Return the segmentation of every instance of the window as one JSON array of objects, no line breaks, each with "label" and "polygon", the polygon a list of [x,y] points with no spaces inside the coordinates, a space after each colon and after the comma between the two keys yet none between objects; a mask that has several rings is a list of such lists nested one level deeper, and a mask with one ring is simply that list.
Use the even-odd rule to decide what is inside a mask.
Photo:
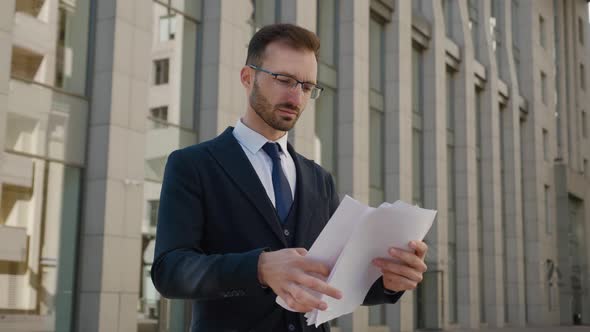
[{"label": "window", "polygon": [[579,43],[583,45],[584,43],[584,23],[582,19],[583,18],[578,17],[578,35]]},{"label": "window", "polygon": [[468,4],[469,26],[471,31],[473,47],[476,59],[479,58],[478,35],[478,0],[468,0]]},{"label": "window", "polygon": [[588,167],[588,160],[584,158],[583,163],[583,174],[587,176],[590,175],[589,171],[590,171]]},{"label": "window", "polygon": [[447,124],[447,188],[448,210],[448,220],[447,224],[448,230],[448,271],[449,303],[448,318],[450,322],[458,322],[458,317],[457,277],[457,261],[456,238],[455,198],[456,197],[455,174],[454,123],[455,118],[454,99],[454,83],[453,72],[447,70],[446,77],[446,102]]},{"label": "window", "polygon": [[518,46],[519,44],[519,22],[518,18],[519,12],[519,3],[515,0],[511,0],[511,23],[512,39],[513,57],[517,79],[519,86],[521,82],[520,73],[520,51]]},{"label": "window", "polygon": [[582,64],[580,64],[580,85],[582,90],[585,90],[585,66]]},{"label": "window", "polygon": [[452,34],[453,28],[453,6],[452,1],[454,0],[443,0],[442,5],[443,13],[445,20],[445,25],[446,35],[450,38],[452,38],[453,32]]},{"label": "window", "polygon": [[546,30],[545,24],[545,20],[541,15],[539,18],[539,39],[540,45],[544,48],[546,48],[546,33],[545,28]]},{"label": "window", "polygon": [[547,105],[547,81],[546,74],[543,72],[541,72],[541,98],[544,105]]},{"label": "window", "polygon": [[168,107],[166,106],[160,106],[162,107],[158,107],[150,109],[150,116],[152,119],[154,123],[154,128],[157,128],[166,127],[166,123],[168,122]]},{"label": "window", "polygon": [[175,15],[168,15],[164,16],[160,16],[159,29],[160,33],[159,38],[160,36],[160,42],[164,42],[169,40],[173,40],[175,38],[176,26],[175,28],[176,19]]},{"label": "window", "polygon": [[277,10],[280,8],[277,5],[277,0],[252,0],[253,5],[254,9],[252,15],[251,22],[254,33],[264,26],[267,25],[272,24],[276,22]]},{"label": "window", "polygon": [[581,113],[582,131],[582,136],[583,138],[587,138],[588,130],[588,125],[587,120],[586,111],[582,111]]},{"label": "window", "polygon": [[167,84],[169,81],[169,59],[161,59],[159,60],[155,60],[154,63],[154,81],[155,85],[160,85]]},{"label": "window", "polygon": [[549,161],[549,138],[548,131],[545,129],[542,130],[543,142],[543,153],[544,159],[545,161]]},{"label": "window", "polygon": [[324,89],[322,96],[315,101],[315,147],[316,159],[324,169],[331,173],[335,180],[337,179],[336,168],[336,150],[337,146],[336,141],[336,113],[337,91],[337,69],[336,65],[337,35],[337,22],[336,17],[337,5],[335,0],[323,0],[317,2],[317,19],[318,35],[322,41],[322,46],[319,51],[318,76],[318,82]]},{"label": "window", "polygon": [[[371,205],[376,207],[385,201],[385,134],[384,83],[383,77],[384,67],[384,38],[385,32],[383,23],[374,13],[371,17],[369,25],[369,57],[370,61],[369,72],[370,93],[369,97],[370,121],[369,140],[370,144],[369,157],[369,177],[370,183],[369,200]],[[369,325],[374,326],[379,326],[386,325],[384,305],[378,305],[369,307]]]},{"label": "window", "polygon": [[478,245],[479,269],[479,285],[481,297],[479,303],[480,319],[481,323],[486,321],[485,303],[484,270],[483,235],[483,192],[482,169],[482,156],[481,152],[482,136],[482,125],[481,121],[482,105],[482,90],[476,87],[475,96],[475,110],[476,132],[476,150],[477,194],[477,223]]},{"label": "window", "polygon": [[422,107],[423,91],[422,79],[423,75],[423,58],[422,53],[418,48],[413,48],[412,65],[413,69],[412,78],[412,96],[413,114],[412,125],[413,129],[412,134],[412,157],[413,191],[413,203],[423,207],[423,164],[423,139],[422,141],[423,115]]},{"label": "window", "polygon": [[552,223],[551,213],[550,202],[551,204],[550,195],[550,187],[546,185],[545,184],[544,191],[544,197],[545,213],[546,229],[546,233],[548,234],[552,234],[552,228],[551,221]]},{"label": "window", "polygon": [[156,228],[155,227],[157,226],[159,205],[160,201],[158,200],[149,200],[148,203],[149,211],[149,215],[150,227]]}]

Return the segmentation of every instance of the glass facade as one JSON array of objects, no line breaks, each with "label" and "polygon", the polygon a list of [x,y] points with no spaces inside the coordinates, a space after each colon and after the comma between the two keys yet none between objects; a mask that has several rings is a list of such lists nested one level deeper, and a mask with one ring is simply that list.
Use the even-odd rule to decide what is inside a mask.
[{"label": "glass facade", "polygon": [[168,156],[172,151],[198,143],[196,115],[198,102],[197,83],[198,36],[200,27],[200,5],[198,1],[174,1],[166,3],[155,0],[152,4],[152,25],[153,29],[151,49],[153,69],[148,98],[148,107],[145,111],[146,120],[145,147],[144,215],[142,223],[142,268],[140,284],[140,295],[138,301],[138,319],[140,325],[155,325],[160,318],[160,325],[168,326],[171,330],[175,330],[175,323],[181,330],[188,320],[183,317],[185,308],[183,300],[167,300],[162,302],[159,293],[155,290],[150,277],[150,271],[153,258],[157,220],[157,212],[164,169]]},{"label": "glass facade", "polygon": [[338,9],[336,0],[322,0],[317,2],[317,8],[318,14],[317,19],[318,35],[322,42],[319,55],[318,74],[318,81],[320,86],[324,87],[321,97],[315,101],[315,160],[325,169],[332,174],[334,180],[337,179],[336,159],[337,139],[336,125],[337,85],[337,58],[338,34],[336,14]]},{"label": "glass facade", "polygon": [[[369,124],[369,181],[370,185],[369,198],[369,204],[375,208],[385,201],[385,123],[384,94],[385,94],[383,73],[385,68],[384,40],[385,36],[385,27],[380,18],[376,14],[372,14],[369,24]],[[385,305],[369,306],[369,325],[385,325]]]},{"label": "glass facade", "polygon": [[53,37],[49,48],[34,47],[16,42],[13,46],[10,67],[9,91],[4,136],[4,153],[0,175],[1,190],[0,245],[0,295],[0,315],[35,316],[34,321],[45,331],[71,331],[74,300],[73,296],[76,265],[77,237],[79,225],[81,176],[85,167],[86,133],[89,103],[86,91],[86,81],[90,0],[72,1],[17,1],[14,15],[17,28],[36,28],[29,25],[18,25],[24,22],[37,22],[53,28],[44,32]]}]

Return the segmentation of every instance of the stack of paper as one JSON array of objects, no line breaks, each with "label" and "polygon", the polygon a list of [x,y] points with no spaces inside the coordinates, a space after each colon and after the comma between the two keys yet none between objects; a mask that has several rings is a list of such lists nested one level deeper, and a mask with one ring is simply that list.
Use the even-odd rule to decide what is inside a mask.
[{"label": "stack of paper", "polygon": [[[389,248],[394,247],[411,251],[407,244],[412,240],[422,240],[432,225],[437,211],[424,209],[399,201],[392,204],[384,203],[377,208],[372,208],[351,198],[346,196],[308,252],[307,257],[322,262],[332,269],[326,282],[342,292],[343,297],[339,300],[317,293],[311,292],[316,296],[328,304],[327,311],[314,310],[305,314],[308,325],[315,324],[316,327],[327,321],[352,312],[361,305],[366,295],[373,284],[382,274],[378,268],[371,264],[372,259],[379,257],[391,257],[388,253]],[[277,297],[277,303],[287,309],[293,311],[281,298]]]}]

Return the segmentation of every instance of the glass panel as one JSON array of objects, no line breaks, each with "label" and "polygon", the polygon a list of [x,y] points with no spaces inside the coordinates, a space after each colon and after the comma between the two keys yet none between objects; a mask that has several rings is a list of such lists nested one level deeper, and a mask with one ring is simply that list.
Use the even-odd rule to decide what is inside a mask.
[{"label": "glass panel", "polygon": [[[72,314],[76,256],[77,230],[79,215],[80,169],[55,162],[10,153],[6,153],[3,167],[0,224],[0,234],[3,239],[8,237],[12,240],[0,242],[0,252],[3,256],[0,260],[0,293],[6,295],[0,297],[0,313],[35,316],[29,328],[36,330],[51,331],[69,331]],[[15,250],[22,253],[17,257],[8,257],[4,254]]]},{"label": "glass panel", "polygon": [[421,114],[422,110],[421,109],[422,85],[421,83],[422,71],[422,55],[420,51],[413,47],[412,66],[412,98],[413,112]]},{"label": "glass panel", "polygon": [[[53,82],[47,82],[41,81],[65,90],[69,92],[85,96],[88,44],[88,29],[90,0],[62,1],[59,6],[59,12],[57,25],[58,29],[55,62],[55,73]],[[53,71],[52,68],[46,68],[48,72]]]},{"label": "glass panel", "polygon": [[335,177],[335,157],[336,159],[335,150],[335,110],[335,90],[326,87],[322,93],[322,95],[316,102],[315,117],[316,115],[315,135],[316,155],[315,160],[319,161],[320,165]]},{"label": "glass panel", "polygon": [[180,11],[182,15],[191,20],[196,21],[201,21],[201,9],[202,7],[201,0],[158,0],[163,3],[169,4],[171,8]]},{"label": "glass panel", "polygon": [[453,73],[448,71],[447,70],[446,81],[446,100],[447,130],[453,130],[455,126],[454,105],[454,86]]},{"label": "glass panel", "polygon": [[386,309],[384,304],[380,304],[382,305],[374,305],[369,307],[369,325],[372,326],[381,326],[386,324],[386,319],[385,315],[386,313]]},{"label": "glass panel", "polygon": [[252,0],[254,7],[252,23],[253,23],[253,32],[257,31],[263,26],[275,23],[277,21],[276,14],[276,0]]},{"label": "glass panel", "polygon": [[320,61],[331,66],[336,66],[336,51],[335,47],[336,41],[336,31],[337,25],[335,13],[336,13],[336,4],[335,0],[322,0],[318,2],[318,36],[321,40],[320,57]]},{"label": "glass panel", "polygon": [[412,159],[413,191],[412,189],[413,197],[413,203],[423,207],[422,183],[423,169],[422,163],[423,159],[423,155],[422,151],[423,147],[422,136],[422,131],[413,128],[412,135]]},{"label": "glass panel", "polygon": [[385,151],[384,146],[384,113],[378,110],[371,109],[370,114],[370,165],[370,204],[375,207],[384,202],[384,179],[384,155]]},{"label": "glass panel", "polygon": [[549,186],[545,186],[544,195],[545,219],[546,223],[546,233],[548,234],[552,234],[552,227],[551,223],[552,223],[551,213],[551,209],[550,204],[551,206],[550,192],[550,188]]},{"label": "glass panel", "polygon": [[[153,258],[160,193],[164,169],[168,156],[172,151],[198,143],[197,126],[195,113],[198,105],[196,80],[197,40],[199,25],[196,21],[200,14],[199,1],[171,0],[170,7],[181,12],[176,12],[158,2],[154,2],[152,20],[153,28],[152,47],[153,83],[149,88],[148,107],[145,111],[146,122],[145,143],[145,160],[144,205],[142,225],[142,273],[140,277],[140,292],[138,301],[138,320],[142,328],[155,328],[159,325],[173,330],[176,323],[181,331],[185,323],[183,300],[161,301],[159,293],[155,290],[149,275]],[[160,316],[162,310],[166,311],[166,315]]]},{"label": "glass panel", "polygon": [[539,18],[539,40],[540,44],[542,47],[546,47],[546,37],[545,24],[545,20],[541,15]]},{"label": "glass panel", "polygon": [[67,95],[37,84],[13,79],[9,82],[10,88],[8,103],[7,125],[5,135],[5,149],[62,161],[73,164],[84,165],[86,140],[86,132],[88,113],[88,102],[84,99]]},{"label": "glass panel", "polygon": [[371,18],[370,23],[370,41],[369,39],[370,47],[370,88],[378,92],[382,91],[383,79],[382,75],[383,71],[383,46],[384,28],[382,24],[378,23],[375,19]]}]

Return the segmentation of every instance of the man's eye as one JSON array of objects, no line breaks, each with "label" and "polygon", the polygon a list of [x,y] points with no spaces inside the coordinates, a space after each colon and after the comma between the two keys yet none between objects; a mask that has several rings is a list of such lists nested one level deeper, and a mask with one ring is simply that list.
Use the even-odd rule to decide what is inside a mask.
[{"label": "man's eye", "polygon": [[283,84],[290,85],[292,82],[292,80],[286,77],[277,76],[276,78],[279,82]]},{"label": "man's eye", "polygon": [[308,84],[303,84],[303,90],[304,92],[308,92],[312,91],[314,87],[312,85]]}]

